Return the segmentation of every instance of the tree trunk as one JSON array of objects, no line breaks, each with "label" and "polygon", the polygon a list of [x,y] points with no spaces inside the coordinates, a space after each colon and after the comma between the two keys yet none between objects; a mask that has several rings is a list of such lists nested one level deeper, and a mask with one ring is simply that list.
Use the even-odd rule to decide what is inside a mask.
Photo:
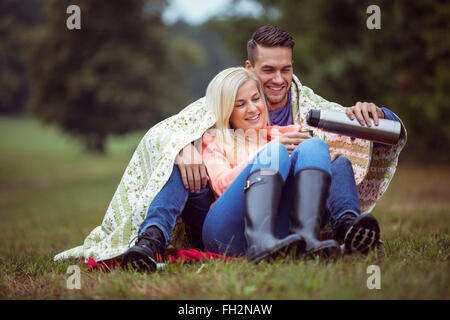
[{"label": "tree trunk", "polygon": [[96,134],[86,136],[85,145],[88,152],[94,154],[101,155],[105,155],[106,152],[105,147],[105,136]]}]

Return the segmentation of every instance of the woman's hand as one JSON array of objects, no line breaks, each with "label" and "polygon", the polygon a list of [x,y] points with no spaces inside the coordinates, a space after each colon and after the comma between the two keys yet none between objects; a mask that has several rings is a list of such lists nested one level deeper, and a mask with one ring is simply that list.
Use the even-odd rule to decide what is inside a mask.
[{"label": "woman's hand", "polygon": [[278,138],[279,142],[283,144],[286,148],[288,150],[289,154],[290,155],[295,148],[301,143],[306,140],[311,138],[312,137],[308,134],[299,132],[287,132]]},{"label": "woman's hand", "polygon": [[175,159],[175,163],[178,165],[184,187],[191,192],[199,192],[201,188],[207,186],[208,178],[206,168],[202,160],[202,156],[195,146],[191,143],[190,143],[182,149]]}]

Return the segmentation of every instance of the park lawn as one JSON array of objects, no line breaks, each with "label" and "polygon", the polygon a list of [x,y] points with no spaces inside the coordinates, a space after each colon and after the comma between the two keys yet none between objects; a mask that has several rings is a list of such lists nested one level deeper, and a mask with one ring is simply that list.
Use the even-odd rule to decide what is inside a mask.
[{"label": "park lawn", "polygon": [[[401,158],[399,168],[387,192],[373,211],[381,225],[384,244],[383,255],[373,253],[367,257],[359,256],[347,256],[332,260],[321,259],[297,260],[289,258],[271,263],[249,264],[244,261],[212,261],[204,263],[172,264],[153,274],[144,274],[131,271],[114,270],[110,272],[88,271],[77,259],[55,263],[52,259],[55,254],[81,244],[92,229],[100,225],[107,207],[133,152],[144,132],[110,140],[108,144],[109,153],[104,157],[88,155],[77,141],[62,134],[54,127],[44,127],[31,118],[0,118],[0,224],[0,299],[450,299],[449,269],[450,166],[415,165]],[[81,290],[67,290],[67,268],[74,263],[81,267]],[[381,289],[368,290],[367,285],[369,265],[378,265],[381,272]]]}]

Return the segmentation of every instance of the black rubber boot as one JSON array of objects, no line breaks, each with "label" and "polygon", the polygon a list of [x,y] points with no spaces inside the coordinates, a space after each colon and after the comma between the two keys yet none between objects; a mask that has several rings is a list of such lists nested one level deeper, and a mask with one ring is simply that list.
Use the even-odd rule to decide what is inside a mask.
[{"label": "black rubber boot", "polygon": [[244,189],[246,197],[245,235],[247,242],[247,248],[246,257],[249,262],[258,262],[264,259],[273,257],[281,253],[287,253],[288,250],[295,247],[297,251],[304,252],[305,246],[304,240],[298,235],[290,235],[283,239],[278,239],[275,235],[275,230],[276,218],[278,214],[278,209],[284,183],[280,174],[275,170],[268,168],[263,168],[254,172],[249,175]]},{"label": "black rubber boot", "polygon": [[331,178],[330,173],[318,168],[306,168],[300,170],[295,176],[294,209],[291,215],[291,233],[299,235],[306,241],[306,254],[314,254],[323,253],[327,255],[333,254],[340,250],[339,244],[334,240],[318,241],[320,229],[321,215],[326,210],[326,202],[329,195],[329,189]]},{"label": "black rubber boot", "polygon": [[165,261],[167,257],[165,247],[165,239],[163,234],[160,229],[154,226],[150,226],[139,235],[135,245],[126,251],[123,256],[122,265],[125,269],[129,265],[136,270],[141,271],[154,272],[157,268],[157,264]]}]

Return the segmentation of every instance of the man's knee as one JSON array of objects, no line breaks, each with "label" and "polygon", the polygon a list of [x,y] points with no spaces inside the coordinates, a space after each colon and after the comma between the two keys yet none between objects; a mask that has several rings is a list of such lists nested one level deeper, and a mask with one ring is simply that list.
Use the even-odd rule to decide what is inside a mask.
[{"label": "man's knee", "polygon": [[336,174],[343,175],[354,176],[354,172],[352,164],[350,160],[346,157],[342,155],[339,155],[331,164],[331,171],[333,176],[338,175]]},{"label": "man's knee", "polygon": [[352,163],[351,162],[346,156],[340,155],[331,163],[336,166],[341,166],[352,167]]}]

